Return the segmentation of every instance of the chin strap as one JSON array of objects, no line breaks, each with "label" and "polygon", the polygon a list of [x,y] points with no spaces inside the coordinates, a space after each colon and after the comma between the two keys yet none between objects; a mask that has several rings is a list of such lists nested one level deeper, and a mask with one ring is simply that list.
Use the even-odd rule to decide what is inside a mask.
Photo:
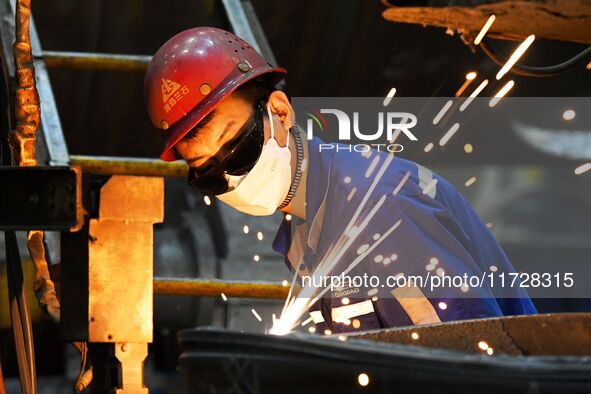
[{"label": "chin strap", "polygon": [[[287,206],[291,201],[296,192],[302,177],[302,164],[304,156],[303,144],[301,140],[299,128],[294,124],[291,134],[293,135],[295,143],[297,156],[297,160],[295,174],[293,179],[288,193],[285,199],[282,203],[277,209],[281,209]],[[287,139],[289,142],[289,135]]]}]

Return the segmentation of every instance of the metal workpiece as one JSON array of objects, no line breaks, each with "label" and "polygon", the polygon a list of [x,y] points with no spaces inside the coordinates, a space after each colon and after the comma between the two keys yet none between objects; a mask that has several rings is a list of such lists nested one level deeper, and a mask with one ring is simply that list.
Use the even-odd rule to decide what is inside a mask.
[{"label": "metal workpiece", "polygon": [[[445,349],[411,345],[375,339],[397,329],[345,337],[334,335],[329,336],[294,334],[283,336],[248,334],[217,329],[202,328],[183,330],[178,335],[183,351],[179,359],[179,369],[184,393],[207,392],[228,392],[237,387],[247,392],[274,393],[420,393],[428,392],[447,393],[477,392],[482,393],[591,393],[591,364],[589,342],[589,315],[579,314],[569,315],[557,315],[528,316],[512,320],[509,334],[514,334],[519,325],[523,335],[537,336],[540,348],[530,347],[530,356],[499,354],[492,339],[487,339],[495,351],[492,356],[481,350],[469,353]],[[465,335],[468,329],[460,330],[452,323],[442,323],[440,327],[459,331],[458,337],[464,334],[464,342],[478,349],[478,342],[470,335]],[[577,350],[575,346],[566,345],[566,350],[561,350],[560,345],[566,333],[572,331],[572,345],[578,342],[584,350]],[[419,339],[429,333],[419,327],[399,328],[410,338],[411,330],[419,330]],[[466,321],[467,326],[486,323],[489,319]],[[360,386],[360,375],[365,375],[364,387]],[[432,343],[445,340],[443,336],[437,336]],[[582,338],[580,329],[585,326],[587,330]],[[518,338],[521,343],[528,342],[523,338]]]},{"label": "metal workpiece", "polygon": [[163,178],[147,177],[113,176],[100,188],[98,218],[92,218],[86,227],[76,233],[64,234],[62,244],[62,335],[65,340],[99,342],[151,342],[153,333],[153,224],[163,221]]},{"label": "metal workpiece", "polygon": [[79,166],[83,172],[101,175],[125,175],[169,177],[186,177],[188,173],[188,167],[186,163],[182,161],[172,162],[167,162],[157,159],[93,156],[71,155],[69,159],[71,165]]},{"label": "metal workpiece", "polygon": [[154,293],[159,294],[197,296],[218,297],[223,293],[226,297],[249,298],[280,299],[286,299],[290,288],[280,283],[257,281],[238,281],[211,279],[189,279],[167,278],[158,277],[154,279]]},{"label": "metal workpiece", "polygon": [[48,68],[58,68],[79,69],[105,71],[121,71],[144,72],[147,68],[152,56],[144,55],[125,55],[119,54],[97,53],[71,52],[65,51],[43,51],[41,58]]},{"label": "metal workpiece", "polygon": [[537,355],[570,356],[591,356],[591,313],[559,313],[557,314],[546,314],[502,317],[456,321],[436,324],[388,329],[348,334],[349,338],[368,339],[374,341],[422,346],[432,348],[455,350],[470,353],[485,353],[489,347],[496,354],[505,354],[514,356]]}]

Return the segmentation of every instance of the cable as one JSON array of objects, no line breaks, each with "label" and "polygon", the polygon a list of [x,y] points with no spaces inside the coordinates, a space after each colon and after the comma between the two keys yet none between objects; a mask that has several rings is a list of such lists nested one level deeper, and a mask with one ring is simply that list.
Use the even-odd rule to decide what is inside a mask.
[{"label": "cable", "polygon": [[[571,71],[581,64],[591,60],[591,48],[590,46],[573,57],[564,62],[551,66],[544,66],[538,67],[515,64],[509,72],[517,75],[531,77],[549,77],[565,73]],[[494,62],[500,66],[502,66],[506,63],[507,59],[502,57],[499,53],[492,49],[487,41],[483,40],[479,45],[483,52]]]}]

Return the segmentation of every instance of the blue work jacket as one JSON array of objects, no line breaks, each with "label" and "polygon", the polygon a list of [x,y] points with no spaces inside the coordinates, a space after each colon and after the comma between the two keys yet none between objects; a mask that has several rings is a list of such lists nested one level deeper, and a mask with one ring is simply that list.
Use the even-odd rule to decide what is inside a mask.
[{"label": "blue work jacket", "polygon": [[[357,236],[339,259],[331,273],[337,275],[347,269],[356,258],[363,258],[347,275],[374,275],[385,281],[386,277],[443,275],[482,278],[516,271],[487,227],[462,195],[446,180],[417,163],[395,156],[387,167],[381,167],[390,154],[376,151],[357,152],[348,145],[332,144],[332,150],[315,136],[308,144],[306,207],[306,221],[295,218],[283,221],[273,242],[273,248],[284,255],[289,268],[303,275],[310,274],[335,246],[343,242],[343,234],[357,231]],[[310,316],[319,331],[329,330],[334,333],[497,316],[537,313],[526,291],[518,287],[495,289],[483,281],[479,286],[453,287],[446,289],[425,287],[410,282],[402,287],[372,287],[347,286],[329,291],[309,309]],[[363,200],[380,170],[383,174],[364,204]],[[398,226],[374,246],[398,221]],[[363,226],[373,209],[376,214]],[[358,211],[357,221],[350,222]]]}]

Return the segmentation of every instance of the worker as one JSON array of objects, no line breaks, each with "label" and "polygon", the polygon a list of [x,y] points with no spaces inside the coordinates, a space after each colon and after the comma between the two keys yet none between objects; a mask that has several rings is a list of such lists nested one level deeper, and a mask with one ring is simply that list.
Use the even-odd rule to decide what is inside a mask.
[{"label": "worker", "polygon": [[[283,254],[290,269],[302,276],[312,272],[344,238],[354,239],[334,263],[333,275],[352,267],[349,274],[399,278],[416,274],[439,276],[452,275],[480,278],[491,273],[516,272],[487,227],[458,191],[444,179],[420,164],[394,156],[374,186],[375,176],[365,177],[368,163],[378,156],[380,164],[386,162],[389,152],[319,149],[323,141],[315,137],[308,139],[297,123],[297,117],[287,95],[274,87],[287,74],[285,69],[271,65],[248,43],[230,32],[210,27],[200,27],[184,31],[174,36],[159,49],[151,61],[145,77],[145,98],[152,124],[166,133],[167,141],[160,158],[165,161],[185,160],[189,167],[188,183],[194,190],[218,199],[243,213],[258,216],[270,215],[279,210],[286,214],[273,243],[273,248]],[[534,305],[522,288],[503,289],[502,297],[487,283],[439,290],[409,282],[376,295],[376,290],[351,286],[333,288],[310,308],[310,315],[321,330],[327,329],[334,333],[476,318],[537,313]],[[350,264],[368,249],[368,244],[373,247],[355,267]],[[371,212],[379,204],[379,213]],[[359,230],[351,235],[351,228]]]}]

